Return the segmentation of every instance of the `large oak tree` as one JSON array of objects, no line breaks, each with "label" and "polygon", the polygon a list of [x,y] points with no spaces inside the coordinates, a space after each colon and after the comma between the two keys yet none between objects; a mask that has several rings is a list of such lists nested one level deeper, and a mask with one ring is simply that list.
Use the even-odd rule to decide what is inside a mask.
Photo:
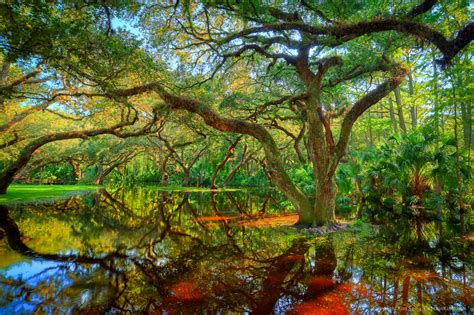
[{"label": "large oak tree", "polygon": [[[398,87],[410,72],[409,67],[393,57],[394,47],[434,47],[439,53],[438,65],[448,67],[460,51],[470,44],[474,35],[474,22],[446,34],[438,29],[439,19],[443,19],[443,8],[436,1],[428,0],[395,6],[384,2],[373,3],[357,1],[319,3],[303,0],[277,3],[258,1],[166,2],[141,6],[139,25],[129,31],[136,32],[141,26],[143,45],[138,47],[130,34],[117,36],[112,29],[111,12],[134,12],[138,5],[123,8],[106,5],[63,6],[58,11],[53,4],[42,6],[40,12],[54,10],[58,16],[68,13],[68,22],[83,28],[79,35],[58,29],[56,24],[35,19],[36,29],[29,31],[33,37],[43,36],[52,47],[41,42],[21,41],[15,35],[25,38],[24,30],[5,34],[9,56],[39,55],[48,59],[51,66],[68,71],[95,88],[94,96],[120,100],[141,97],[151,101],[164,102],[169,110],[183,110],[200,116],[206,124],[220,131],[249,135],[260,143],[265,153],[268,173],[275,184],[294,205],[300,216],[300,223],[318,225],[334,222],[336,189],[333,178],[337,167],[345,153],[353,126],[362,114]],[[305,194],[290,179],[273,129],[278,129],[293,137],[299,158],[309,160],[314,170],[315,185],[313,193]],[[217,80],[224,80],[230,71],[243,63],[249,80],[261,85],[260,89],[239,91],[240,102],[231,103],[223,113],[216,110],[217,102],[227,99],[207,97],[202,87]],[[91,39],[80,14],[93,15],[105,16],[103,41]],[[268,123],[268,117],[279,113],[283,108],[292,113],[292,122],[299,126],[297,134],[290,132],[275,119]],[[7,8],[12,18],[6,18],[14,26],[16,13],[26,20],[27,16],[12,5]],[[372,87],[362,94],[353,93],[353,85],[362,83]],[[258,103],[258,93],[268,94],[268,101]],[[126,76],[138,77],[142,84],[133,84],[135,80],[124,80]],[[85,40],[87,49],[77,47],[78,41]],[[70,13],[78,11],[77,20],[70,21]],[[301,153],[300,142],[304,142],[307,158]],[[135,68],[123,67],[123,62],[130,62]],[[268,76],[272,78],[272,84],[266,84]],[[229,90],[230,96],[236,96],[235,90]],[[74,49],[60,49],[71,46],[72,41]],[[101,58],[89,58],[88,53]],[[459,10],[469,10],[466,5]]]}]

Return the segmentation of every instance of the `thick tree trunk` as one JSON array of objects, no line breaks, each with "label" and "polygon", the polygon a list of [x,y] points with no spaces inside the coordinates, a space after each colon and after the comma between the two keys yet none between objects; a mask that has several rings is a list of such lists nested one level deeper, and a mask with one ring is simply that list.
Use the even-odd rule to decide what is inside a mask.
[{"label": "thick tree trunk", "polygon": [[10,169],[0,175],[0,195],[2,194],[6,194],[9,186],[13,181],[14,175],[20,170],[18,169]]},{"label": "thick tree trunk", "polygon": [[326,179],[320,184],[318,183],[315,196],[314,213],[313,225],[318,226],[330,223],[335,222],[335,211],[337,188],[334,181],[331,177],[330,179]]},{"label": "thick tree trunk", "polygon": [[[116,95],[127,96],[138,94],[151,90],[156,91],[172,110],[184,110],[201,116],[205,123],[219,131],[236,133],[248,135],[258,140],[264,149],[268,174],[271,180],[295,207],[299,215],[298,223],[311,224],[323,224],[334,221],[334,213],[336,189],[332,180],[338,164],[345,152],[353,124],[369,107],[375,104],[392,91],[403,81],[407,71],[398,65],[393,67],[394,75],[388,79],[354,103],[342,122],[339,140],[336,146],[330,127],[329,119],[325,117],[319,99],[321,78],[329,66],[336,64],[339,58],[328,58],[323,62],[317,75],[309,74],[310,70],[308,60],[304,53],[309,53],[309,48],[299,53],[298,60],[295,65],[300,75],[310,88],[311,92],[306,102],[307,108],[308,142],[309,156],[316,169],[327,170],[326,175],[329,179],[319,192],[317,198],[319,206],[316,212],[315,205],[291,180],[284,166],[277,144],[272,136],[265,127],[256,123],[230,118],[224,118],[201,102],[167,92],[162,86],[156,83],[152,83],[145,86],[115,92]],[[303,58],[307,61],[300,62]]]}]

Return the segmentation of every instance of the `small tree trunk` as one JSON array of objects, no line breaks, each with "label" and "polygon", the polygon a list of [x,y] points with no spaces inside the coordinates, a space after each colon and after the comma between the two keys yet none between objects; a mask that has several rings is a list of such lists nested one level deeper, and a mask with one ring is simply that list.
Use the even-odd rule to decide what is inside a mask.
[{"label": "small tree trunk", "polygon": [[234,153],[235,148],[242,137],[240,136],[235,139],[235,140],[229,147],[223,160],[217,165],[215,170],[214,171],[211,181],[211,186],[212,190],[217,188],[217,184],[216,183],[218,174],[228,161]]},{"label": "small tree trunk", "polygon": [[467,104],[461,103],[461,112],[463,131],[464,142],[464,146],[468,151],[470,147],[472,150],[474,147],[474,138],[472,135],[472,106],[471,104]]},{"label": "small tree trunk", "polygon": [[188,186],[190,181],[190,169],[184,169],[184,178],[182,182],[183,187],[184,186]]},{"label": "small tree trunk", "polygon": [[106,177],[102,174],[101,174],[96,178],[95,183],[97,185],[102,185],[104,180],[104,177]]},{"label": "small tree trunk", "polygon": [[224,181],[222,185],[223,187],[227,187],[227,186],[237,173],[242,166],[246,163],[247,163],[249,159],[247,156],[247,146],[245,146],[239,163],[228,175]]},{"label": "small tree trunk", "polygon": [[394,90],[397,106],[397,108],[399,119],[400,128],[405,134],[407,130],[404,118],[403,110],[402,105],[401,95],[400,91],[400,87],[399,86]]},{"label": "small tree trunk", "polygon": [[410,107],[411,123],[413,129],[414,131],[417,127],[417,109],[414,103],[413,97],[414,91],[414,83],[412,74],[411,71],[408,75],[408,78],[409,92],[412,104]]},{"label": "small tree trunk", "polygon": [[389,98],[389,112],[393,128],[394,132],[397,133],[398,133],[397,121],[396,118],[394,110],[393,102],[392,98]]},{"label": "small tree trunk", "polygon": [[408,307],[409,307],[408,302],[410,283],[410,276],[406,276],[403,281],[402,294],[402,304],[400,312],[401,315],[405,315],[408,314]]},{"label": "small tree trunk", "polygon": [[97,171],[95,183],[97,185],[101,185],[103,182],[105,176],[104,175],[104,170],[102,165],[100,164],[98,165],[97,166]]},{"label": "small tree trunk", "polygon": [[75,175],[75,177],[76,181],[81,179],[82,175],[81,169],[80,168],[80,164],[77,162],[73,160],[71,160],[70,163],[71,166]]}]

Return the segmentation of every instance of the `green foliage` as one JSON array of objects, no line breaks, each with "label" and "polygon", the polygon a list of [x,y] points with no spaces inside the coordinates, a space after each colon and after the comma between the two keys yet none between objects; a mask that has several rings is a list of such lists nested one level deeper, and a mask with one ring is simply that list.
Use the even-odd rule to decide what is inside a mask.
[{"label": "green foliage", "polygon": [[310,196],[314,193],[314,174],[312,168],[309,164],[295,164],[289,171],[290,177],[295,184],[306,194]]},{"label": "green foliage", "polygon": [[[366,208],[367,214],[374,220],[396,219],[400,217],[411,218],[422,217],[427,220],[440,220],[441,209],[448,207],[458,187],[456,174],[454,150],[452,139],[440,139],[433,134],[430,129],[426,128],[416,132],[411,132],[400,137],[391,137],[388,142],[382,145],[375,156],[374,150],[370,149],[368,155],[370,159],[363,160],[365,168],[361,174],[361,184],[363,197],[367,201]],[[466,157],[461,157],[461,163],[463,171],[463,180],[467,183],[469,179],[469,165]],[[436,186],[443,188],[436,190]]]}]

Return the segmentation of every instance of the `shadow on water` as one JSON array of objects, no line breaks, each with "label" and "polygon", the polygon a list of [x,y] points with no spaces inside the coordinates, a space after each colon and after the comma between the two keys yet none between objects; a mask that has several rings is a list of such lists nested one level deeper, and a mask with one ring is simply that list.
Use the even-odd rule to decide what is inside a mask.
[{"label": "shadow on water", "polygon": [[160,192],[144,189],[117,189],[86,196],[77,196],[51,204],[0,206],[0,313],[119,313],[204,313],[229,312],[259,314],[332,314],[384,312],[389,313],[435,313],[468,312],[472,304],[471,244],[462,239],[445,239],[435,233],[422,234],[411,226],[388,226],[374,228],[362,225],[350,231],[318,237],[304,234],[290,227],[297,219],[293,213],[277,211],[278,198],[269,193],[255,191],[214,193]]}]

